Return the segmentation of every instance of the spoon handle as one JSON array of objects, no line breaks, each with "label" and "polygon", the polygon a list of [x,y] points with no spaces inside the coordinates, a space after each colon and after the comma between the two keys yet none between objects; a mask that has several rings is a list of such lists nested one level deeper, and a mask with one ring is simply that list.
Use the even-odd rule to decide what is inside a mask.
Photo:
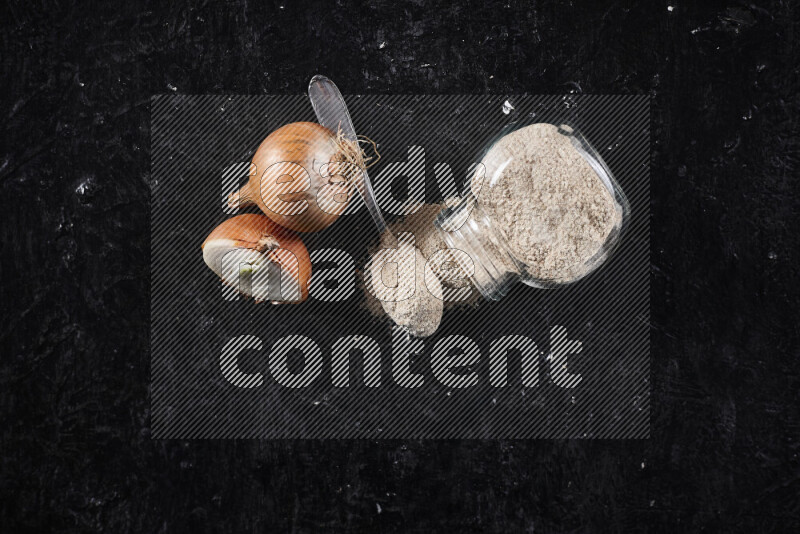
[{"label": "spoon handle", "polygon": [[[339,132],[349,141],[358,143],[358,139],[349,113],[343,98],[336,85],[329,79],[322,75],[316,75],[311,80],[308,87],[308,94],[319,123],[335,133]],[[378,230],[379,234],[383,234],[387,227],[376,201],[371,182],[365,167],[362,166],[363,182],[356,185]]]}]

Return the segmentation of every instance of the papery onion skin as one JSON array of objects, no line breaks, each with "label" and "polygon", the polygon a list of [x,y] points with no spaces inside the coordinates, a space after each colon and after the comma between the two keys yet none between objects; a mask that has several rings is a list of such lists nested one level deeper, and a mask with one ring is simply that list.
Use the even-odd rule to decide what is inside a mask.
[{"label": "papery onion skin", "polygon": [[[326,171],[336,168],[336,164],[346,160],[342,145],[330,130],[318,124],[309,122],[296,122],[284,126],[274,131],[261,143],[253,157],[254,174],[243,188],[229,197],[229,204],[233,207],[242,207],[251,203],[256,204],[262,212],[278,224],[298,232],[315,232],[328,227],[344,212],[355,190],[340,177],[328,177]],[[305,201],[305,208],[297,201]],[[321,208],[318,199],[325,203]],[[320,171],[327,175],[320,176]]]},{"label": "papery onion skin", "polygon": [[[201,246],[204,252],[210,243],[225,242],[232,250],[236,248],[248,249],[264,253],[269,260],[279,265],[282,269],[292,272],[293,277],[297,279],[300,292],[300,300],[287,302],[304,302],[308,296],[308,285],[312,270],[310,257],[307,249],[299,236],[293,232],[279,225],[266,216],[259,214],[241,214],[223,222],[212,231]],[[287,251],[295,256],[297,262],[297,270],[293,266]],[[212,265],[208,265],[219,275]]]}]

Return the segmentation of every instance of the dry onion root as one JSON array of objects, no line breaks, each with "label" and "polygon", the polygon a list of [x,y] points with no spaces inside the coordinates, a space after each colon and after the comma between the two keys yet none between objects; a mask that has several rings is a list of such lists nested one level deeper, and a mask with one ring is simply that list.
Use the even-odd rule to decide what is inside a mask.
[{"label": "dry onion root", "polygon": [[204,261],[222,280],[225,285],[253,298],[258,302],[269,300],[275,302],[303,302],[308,296],[308,284],[311,274],[311,261],[307,250],[299,236],[277,224],[264,215],[256,214],[243,214],[227,220],[213,230],[202,245]]},{"label": "dry onion root", "polygon": [[270,219],[282,226],[298,232],[313,232],[321,230],[334,223],[347,207],[354,191],[354,186],[359,186],[364,165],[364,158],[359,144],[318,124],[309,122],[298,122],[286,125],[274,131],[261,143],[252,159],[255,171],[247,184],[228,198],[228,204],[235,208],[255,203]]}]

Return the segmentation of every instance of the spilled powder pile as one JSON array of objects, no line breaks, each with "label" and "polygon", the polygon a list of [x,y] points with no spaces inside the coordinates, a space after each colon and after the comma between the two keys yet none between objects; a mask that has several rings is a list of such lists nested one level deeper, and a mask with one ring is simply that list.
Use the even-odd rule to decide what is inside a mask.
[{"label": "spilled powder pile", "polygon": [[[412,246],[407,243],[400,243],[397,247],[401,258],[407,258],[411,261],[402,261],[389,263],[380,260],[378,256],[374,256],[368,265],[365,274],[367,286],[372,288],[383,309],[396,324],[403,327],[412,335],[419,337],[429,336],[437,330],[441,320],[443,311],[443,301],[441,284],[436,276],[429,270],[427,277],[425,270],[426,260],[419,248],[413,246],[413,256],[411,252]],[[409,280],[413,277],[413,290],[409,293],[408,288],[399,280]],[[372,284],[371,280],[379,280],[383,282]]]},{"label": "spilled powder pile", "polygon": [[[415,245],[419,248],[432,270],[438,277],[444,289],[460,289],[472,286],[469,279],[463,275],[458,266],[446,243],[434,226],[436,218],[446,206],[446,204],[421,204],[414,207],[416,211],[390,226],[389,231],[381,237],[381,247],[395,246],[395,237],[402,232],[414,234],[415,240]],[[448,298],[445,307],[449,304],[462,304],[466,302],[474,302],[479,294],[477,290],[471,292],[474,298],[465,301]],[[457,204],[458,198],[447,201]]]},{"label": "spilled powder pile", "polygon": [[[367,307],[375,315],[387,314],[397,324],[405,327],[409,332],[418,337],[425,337],[434,333],[440,324],[444,308],[451,306],[460,306],[476,303],[481,293],[471,288],[471,283],[458,269],[457,265],[447,252],[436,254],[440,251],[447,251],[448,247],[434,227],[434,221],[445,205],[441,204],[424,204],[416,207],[415,212],[390,225],[389,230],[381,236],[379,246],[370,252],[373,259],[377,250],[398,247],[397,237],[402,232],[414,234],[417,261],[415,266],[417,285],[414,297],[397,302],[380,301],[367,291]],[[397,286],[397,268],[390,265],[381,271],[377,262],[371,261],[365,272],[365,282],[370,288],[370,278],[380,274],[387,286]],[[444,301],[445,291],[463,290],[466,297],[456,301],[452,297]],[[430,267],[426,273],[424,269],[426,261]],[[396,298],[396,292],[388,295],[392,299]],[[426,275],[427,279],[425,284],[421,283]],[[468,297],[465,290],[469,290]]]},{"label": "spilled powder pile", "polygon": [[517,130],[501,138],[484,157],[485,176],[496,181],[491,183],[472,182],[472,189],[482,209],[503,233],[513,254],[528,266],[528,274],[539,279],[566,281],[579,277],[591,269],[592,259],[599,253],[613,229],[621,223],[621,214],[614,199],[590,165],[575,148],[568,137],[559,133],[557,127],[549,124],[534,124]]}]

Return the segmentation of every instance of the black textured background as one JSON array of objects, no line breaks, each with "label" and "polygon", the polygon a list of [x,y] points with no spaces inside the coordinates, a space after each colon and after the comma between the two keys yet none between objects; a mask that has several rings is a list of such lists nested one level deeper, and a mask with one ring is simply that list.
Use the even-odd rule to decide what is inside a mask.
[{"label": "black textured background", "polygon": [[[0,520],[3,532],[87,532],[432,531],[544,532],[587,531],[699,531],[788,532],[800,527],[798,260],[797,150],[798,146],[797,9],[791,2],[675,4],[671,12],[665,2],[509,3],[466,2],[438,7],[384,0],[368,3],[342,1],[301,7],[292,2],[198,2],[191,7],[123,2],[2,3],[2,159],[0,163],[0,211],[2,215],[2,324]],[[565,93],[633,93],[653,96],[652,245],[652,438],[640,441],[240,442],[152,441],[148,434],[148,294],[149,98],[159,93],[300,93],[316,72],[326,72],[345,93]]]}]

